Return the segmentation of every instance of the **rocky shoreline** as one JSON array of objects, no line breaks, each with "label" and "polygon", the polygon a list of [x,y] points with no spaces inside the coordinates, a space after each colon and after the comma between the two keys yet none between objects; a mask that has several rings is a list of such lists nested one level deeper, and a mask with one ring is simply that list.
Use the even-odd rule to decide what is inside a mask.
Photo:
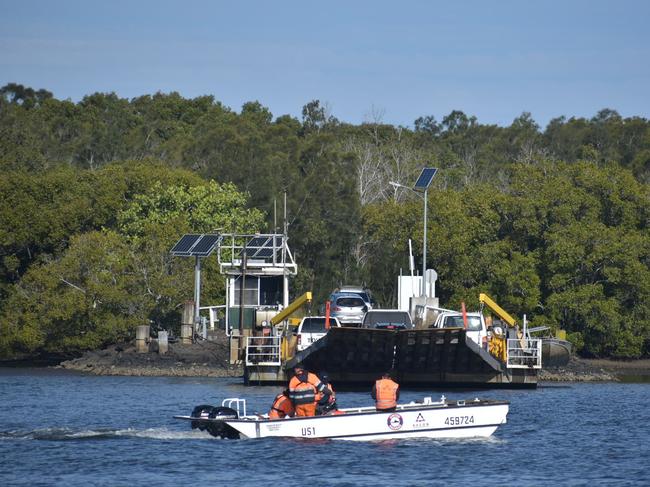
[{"label": "rocky shoreline", "polygon": [[179,343],[169,344],[168,352],[162,356],[153,345],[148,353],[139,353],[136,349],[134,344],[126,344],[116,345],[103,350],[86,352],[82,357],[62,362],[56,367],[97,375],[142,376],[225,377],[240,377],[243,373],[242,368],[230,365],[229,360],[229,352],[227,344],[222,341],[206,341],[193,344],[183,344]]},{"label": "rocky shoreline", "polygon": [[[241,377],[243,373],[242,367],[230,366],[228,344],[223,340],[184,345],[179,343],[170,344],[168,352],[164,355],[158,354],[156,349],[146,353],[138,353],[133,344],[116,345],[103,350],[88,352],[81,357],[65,361],[55,367],[97,375],[146,376],[227,377]],[[585,359],[573,357],[567,366],[544,369],[539,374],[539,382],[582,382],[617,381],[629,376],[650,377],[650,360],[619,361],[609,360]]]},{"label": "rocky shoreline", "polygon": [[579,358],[574,356],[567,366],[554,368],[544,369],[539,373],[539,380],[554,382],[560,381],[581,382],[610,381],[619,381],[631,377],[636,377],[645,381],[650,379],[650,360],[646,359],[634,360],[586,359]]}]

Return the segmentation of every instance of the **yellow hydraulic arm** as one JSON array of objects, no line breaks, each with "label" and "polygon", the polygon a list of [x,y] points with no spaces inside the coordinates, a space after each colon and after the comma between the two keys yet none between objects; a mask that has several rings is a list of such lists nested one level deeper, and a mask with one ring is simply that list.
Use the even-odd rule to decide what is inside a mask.
[{"label": "yellow hydraulic arm", "polygon": [[516,320],[508,313],[504,310],[494,301],[485,293],[480,293],[479,297],[479,301],[484,304],[488,306],[497,316],[507,323],[511,327],[516,324]]},{"label": "yellow hydraulic arm", "polygon": [[312,292],[307,292],[301,296],[288,305],[285,309],[271,319],[271,324],[276,325],[280,323],[286,319],[297,310],[306,303],[312,301]]}]

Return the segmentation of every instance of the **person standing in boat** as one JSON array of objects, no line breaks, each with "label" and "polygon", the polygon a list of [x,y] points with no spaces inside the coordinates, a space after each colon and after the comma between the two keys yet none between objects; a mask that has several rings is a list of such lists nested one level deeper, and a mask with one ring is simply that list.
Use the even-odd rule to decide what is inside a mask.
[{"label": "person standing in boat", "polygon": [[336,395],[334,390],[330,382],[328,373],[322,370],[318,375],[321,381],[326,388],[330,390],[330,394],[328,395],[320,394],[322,393],[317,394],[317,404],[318,402],[317,411],[317,415],[335,414],[338,408],[336,402]]},{"label": "person standing in boat", "polygon": [[372,389],[371,394],[372,398],[376,400],[376,407],[377,411],[387,412],[396,410],[397,402],[399,398],[399,385],[394,381],[393,381],[390,373],[386,371],[379,380],[376,381]]},{"label": "person standing in boat", "polygon": [[289,387],[290,396],[295,408],[296,416],[315,416],[317,407],[317,392],[324,396],[328,396],[332,393],[315,374],[307,371],[301,366],[294,367],[294,377],[290,380]]},{"label": "person standing in boat", "polygon": [[277,395],[269,412],[269,419],[279,419],[287,417],[293,417],[295,414],[295,409],[290,397],[289,389],[285,389],[283,392]]}]

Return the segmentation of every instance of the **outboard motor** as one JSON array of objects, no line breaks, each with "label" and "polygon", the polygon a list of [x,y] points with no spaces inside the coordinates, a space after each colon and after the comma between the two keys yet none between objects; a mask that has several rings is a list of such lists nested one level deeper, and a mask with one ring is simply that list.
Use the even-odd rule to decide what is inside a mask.
[{"label": "outboard motor", "polygon": [[[213,406],[209,405],[199,405],[194,408],[192,412],[191,417],[196,418],[203,418],[208,419],[209,415],[213,408]],[[206,430],[208,423],[203,421],[193,420],[191,423],[191,429],[199,429],[202,431]]]},{"label": "outboard motor", "polygon": [[[206,423],[206,429],[212,436],[219,437],[223,439],[239,439],[239,432],[227,424],[223,421],[210,421]],[[213,407],[208,414],[208,419],[224,420],[237,419],[238,415],[237,411],[228,407],[220,406],[218,407]]]}]

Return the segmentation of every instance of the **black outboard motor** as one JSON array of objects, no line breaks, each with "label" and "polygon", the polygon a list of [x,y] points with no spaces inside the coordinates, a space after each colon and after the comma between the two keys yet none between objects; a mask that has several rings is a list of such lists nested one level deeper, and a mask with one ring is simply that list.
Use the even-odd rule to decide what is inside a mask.
[{"label": "black outboard motor", "polygon": [[[223,439],[239,439],[240,437],[239,432],[230,426],[224,421],[208,421],[206,427],[207,431],[213,436],[222,438]],[[226,420],[239,418],[236,410],[228,407],[221,406],[212,408],[208,415],[208,419]]]},{"label": "black outboard motor", "polygon": [[[208,418],[214,406],[208,405],[199,405],[194,408],[191,415],[192,418]],[[191,429],[199,429],[202,431],[206,430],[207,426],[207,422],[200,421],[196,420],[191,420]]]}]

